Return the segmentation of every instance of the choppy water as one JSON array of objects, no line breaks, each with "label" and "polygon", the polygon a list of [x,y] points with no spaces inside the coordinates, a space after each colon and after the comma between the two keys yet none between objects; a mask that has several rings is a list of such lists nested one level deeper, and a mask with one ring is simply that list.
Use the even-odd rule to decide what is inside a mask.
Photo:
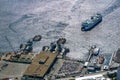
[{"label": "choppy water", "polygon": [[[110,54],[117,50],[120,45],[120,24],[119,26],[120,21],[120,17],[119,13],[120,11],[119,4],[119,0],[71,0],[21,0],[0,0],[0,48],[0,52],[5,52],[12,51],[11,47],[10,46],[5,38],[6,35],[13,47],[16,51],[18,49],[20,44],[22,43],[26,43],[27,40],[31,38],[35,35],[39,34],[43,36],[42,40],[40,42],[34,43],[34,52],[38,52],[41,51],[42,46],[47,45],[51,42],[56,40],[60,37],[64,37],[67,38],[67,42],[65,46],[69,47],[71,52],[66,55],[69,56],[73,58],[84,58],[87,54],[88,50],[91,45],[96,45],[101,48],[101,54],[108,53]],[[81,29],[81,22],[93,15],[98,12],[102,13],[103,17],[103,21],[96,27],[92,30],[87,32],[82,32]]]}]

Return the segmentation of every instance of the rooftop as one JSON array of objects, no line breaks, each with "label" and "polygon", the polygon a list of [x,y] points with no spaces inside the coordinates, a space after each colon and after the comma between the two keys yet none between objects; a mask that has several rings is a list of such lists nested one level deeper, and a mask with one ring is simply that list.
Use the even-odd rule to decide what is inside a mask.
[{"label": "rooftop", "polygon": [[32,62],[28,67],[24,74],[26,76],[31,76],[42,77],[43,78],[52,64],[54,61],[57,55],[58,54],[47,52],[40,52],[40,53],[36,55]]},{"label": "rooftop", "polygon": [[88,76],[80,77],[75,78],[75,80],[111,80],[108,78],[106,78],[102,75],[104,74],[95,74],[97,75],[92,75]]}]

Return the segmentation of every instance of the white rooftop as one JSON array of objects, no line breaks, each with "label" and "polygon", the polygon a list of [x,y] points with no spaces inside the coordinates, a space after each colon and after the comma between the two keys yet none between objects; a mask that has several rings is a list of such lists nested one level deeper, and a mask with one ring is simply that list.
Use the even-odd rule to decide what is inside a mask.
[{"label": "white rooftop", "polygon": [[94,75],[81,77],[76,78],[75,80],[89,80],[87,79],[94,80],[98,79],[103,80],[109,80],[111,79],[107,79],[101,74],[97,74],[99,75]]}]

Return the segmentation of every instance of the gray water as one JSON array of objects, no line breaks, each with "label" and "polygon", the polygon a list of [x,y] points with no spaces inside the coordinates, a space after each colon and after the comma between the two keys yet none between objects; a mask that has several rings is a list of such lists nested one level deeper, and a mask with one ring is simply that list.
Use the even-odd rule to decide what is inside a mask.
[{"label": "gray water", "polygon": [[[84,58],[87,54],[88,50],[91,45],[96,45],[101,48],[101,52],[102,54],[107,53],[111,54],[112,53],[118,49],[120,45],[120,17],[119,12],[120,14],[119,0],[0,0],[0,52],[6,52],[13,51],[5,38],[5,36],[8,38],[12,45],[15,50],[18,50],[21,43],[26,43],[27,40],[38,34],[42,35],[42,39],[40,42],[34,43],[34,47],[33,51],[36,52],[40,52],[42,47],[42,46],[47,45],[51,42],[56,40],[60,37],[65,37],[67,40],[66,47],[70,48],[70,52],[66,55],[73,58]],[[86,32],[82,32],[81,29],[81,22],[89,18],[97,12],[101,13],[104,17],[103,16],[103,20],[100,24],[90,31]]]}]

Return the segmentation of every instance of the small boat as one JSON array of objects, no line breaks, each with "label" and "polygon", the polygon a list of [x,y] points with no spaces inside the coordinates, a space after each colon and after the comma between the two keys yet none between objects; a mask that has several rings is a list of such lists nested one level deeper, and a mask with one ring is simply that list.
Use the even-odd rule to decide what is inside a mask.
[{"label": "small boat", "polygon": [[25,50],[27,46],[26,44],[20,44],[20,50]]},{"label": "small boat", "polygon": [[66,43],[66,39],[64,38],[60,38],[57,40],[57,44],[65,44]]},{"label": "small boat", "polygon": [[42,36],[40,35],[35,35],[33,39],[33,41],[40,41],[42,38]]}]

